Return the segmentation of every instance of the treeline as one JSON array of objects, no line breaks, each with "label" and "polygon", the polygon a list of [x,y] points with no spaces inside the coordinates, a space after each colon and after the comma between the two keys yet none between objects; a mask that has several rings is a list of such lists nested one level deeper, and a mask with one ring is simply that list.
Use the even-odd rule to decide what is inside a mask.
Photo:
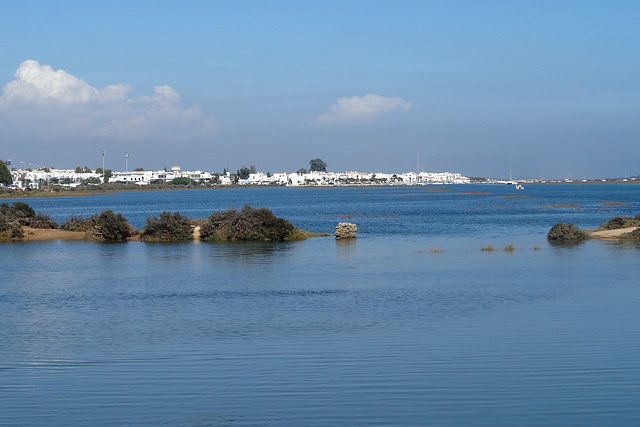
[{"label": "treeline", "polygon": [[206,219],[192,219],[175,212],[166,211],[157,216],[147,217],[145,227],[141,230],[135,229],[122,214],[109,210],[87,217],[73,215],[63,221],[60,225],[47,214],[37,213],[25,202],[13,202],[11,206],[7,203],[0,203],[0,241],[19,240],[24,237],[24,227],[39,229],[58,229],[66,231],[83,232],[87,240],[110,242],[121,242],[136,238],[146,242],[177,242],[194,240],[197,229],[199,239],[211,242],[240,241],[296,241],[319,235],[296,228],[289,221],[276,217],[267,207],[255,208],[245,204],[241,210],[231,209],[214,213]]}]

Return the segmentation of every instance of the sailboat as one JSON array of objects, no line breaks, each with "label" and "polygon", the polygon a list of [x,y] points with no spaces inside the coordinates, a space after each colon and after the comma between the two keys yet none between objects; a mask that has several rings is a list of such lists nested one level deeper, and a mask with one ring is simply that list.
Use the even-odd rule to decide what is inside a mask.
[{"label": "sailboat", "polygon": [[515,188],[518,190],[520,190],[524,189],[524,186],[520,184],[512,178],[512,167],[511,160],[510,158],[509,167],[509,181],[505,184],[510,185],[511,185],[515,184]]}]

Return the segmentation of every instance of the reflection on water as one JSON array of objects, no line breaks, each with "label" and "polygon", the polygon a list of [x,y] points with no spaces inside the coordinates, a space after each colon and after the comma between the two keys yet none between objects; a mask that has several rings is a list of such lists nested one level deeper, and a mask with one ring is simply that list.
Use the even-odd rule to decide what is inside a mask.
[{"label": "reflection on water", "polygon": [[339,257],[346,258],[353,257],[357,255],[357,239],[335,239],[337,251]]},{"label": "reflection on water", "polygon": [[573,248],[577,247],[586,243],[586,240],[553,240],[549,239],[548,242],[550,246],[561,248]]}]

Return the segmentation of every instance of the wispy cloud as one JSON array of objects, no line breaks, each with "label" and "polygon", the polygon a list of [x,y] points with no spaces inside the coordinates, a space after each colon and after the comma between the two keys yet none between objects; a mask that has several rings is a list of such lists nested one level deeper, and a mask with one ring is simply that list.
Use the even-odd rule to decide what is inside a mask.
[{"label": "wispy cloud", "polygon": [[0,97],[0,119],[8,122],[15,132],[54,137],[116,137],[128,140],[155,137],[164,139],[168,137],[182,140],[190,136],[214,133],[217,126],[211,118],[204,117],[198,106],[184,107],[176,90],[168,86],[156,86],[153,95],[144,95],[134,98],[130,97],[132,86],[121,84],[111,85],[98,89],[63,70],[54,70],[48,65],[42,65],[33,60],[27,60],[20,65],[15,74],[15,79],[6,84]]},{"label": "wispy cloud", "polygon": [[355,96],[351,97],[343,97],[338,99],[336,104],[331,105],[324,114],[318,117],[317,122],[321,124],[340,124],[365,121],[373,119],[385,114],[393,112],[408,112],[412,105],[400,98],[394,98],[384,97],[373,94],[368,94],[362,97]]}]

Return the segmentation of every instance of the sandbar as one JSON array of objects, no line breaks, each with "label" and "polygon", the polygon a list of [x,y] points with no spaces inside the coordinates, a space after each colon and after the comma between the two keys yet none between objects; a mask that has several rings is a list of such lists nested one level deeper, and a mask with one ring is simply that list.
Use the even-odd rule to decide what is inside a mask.
[{"label": "sandbar", "polygon": [[639,227],[628,227],[630,228],[617,229],[613,230],[595,231],[590,231],[590,236],[595,239],[602,240],[618,240],[622,234],[632,232]]}]

